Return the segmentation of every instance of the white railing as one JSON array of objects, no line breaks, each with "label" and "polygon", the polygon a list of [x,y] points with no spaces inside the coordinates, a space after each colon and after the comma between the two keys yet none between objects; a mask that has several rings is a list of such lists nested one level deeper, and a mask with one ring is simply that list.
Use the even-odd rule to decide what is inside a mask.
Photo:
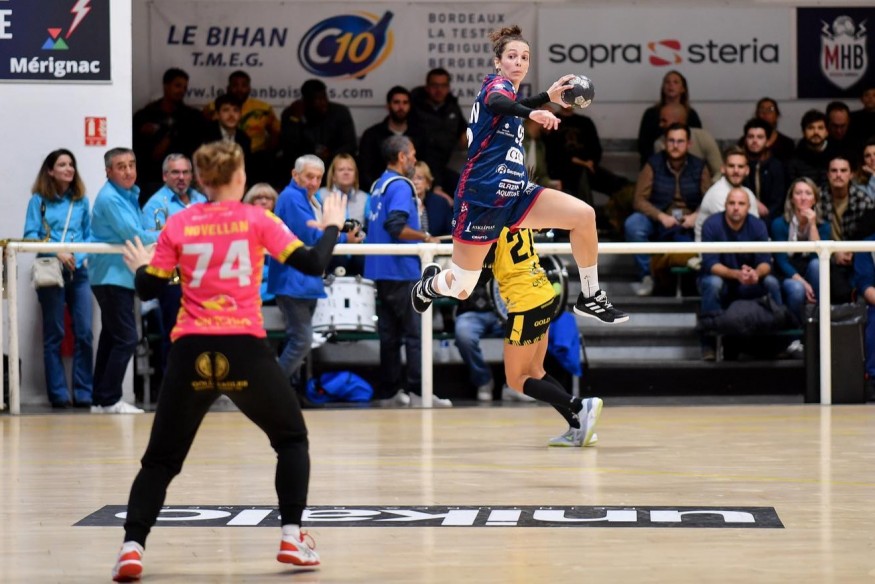
[{"label": "white railing", "polygon": [[[707,253],[728,252],[794,252],[799,253],[816,252],[820,260],[819,287],[820,393],[822,405],[831,405],[831,348],[830,305],[830,256],[836,252],[875,252],[875,242],[863,241],[820,241],[812,242],[665,243],[600,243],[599,254]],[[20,242],[9,241],[5,244],[7,293],[9,315],[9,405],[11,414],[20,414],[20,375],[19,366],[17,253],[31,253],[84,252],[91,253],[120,253],[123,247],[109,244],[75,244]],[[419,255],[423,264],[431,262],[435,256],[450,255],[452,244],[429,244],[410,245],[384,244],[341,244],[336,246],[334,253],[338,255]],[[432,407],[433,387],[433,375],[432,318],[422,318],[422,398],[424,407]],[[535,245],[539,254],[570,254],[571,250],[569,243],[540,243]],[[0,407],[3,407],[3,365],[0,359]],[[3,335],[0,326],[0,349],[4,348]],[[2,305],[0,301],[0,323],[3,319]],[[0,265],[0,278],[4,274]]]}]

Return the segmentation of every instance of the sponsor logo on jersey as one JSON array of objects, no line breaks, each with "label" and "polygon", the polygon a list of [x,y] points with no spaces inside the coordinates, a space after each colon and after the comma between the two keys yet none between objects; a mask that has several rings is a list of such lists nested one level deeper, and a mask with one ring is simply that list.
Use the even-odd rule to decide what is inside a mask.
[{"label": "sponsor logo on jersey", "polygon": [[509,148],[505,159],[511,162],[522,165],[524,164],[524,156],[523,152],[519,149],[515,147]]}]

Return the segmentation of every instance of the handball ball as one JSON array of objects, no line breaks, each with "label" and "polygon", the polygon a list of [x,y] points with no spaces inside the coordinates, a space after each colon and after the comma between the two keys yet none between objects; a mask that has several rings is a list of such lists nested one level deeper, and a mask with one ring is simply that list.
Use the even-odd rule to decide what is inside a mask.
[{"label": "handball ball", "polygon": [[561,97],[564,103],[573,107],[580,108],[586,108],[591,104],[594,97],[594,88],[593,83],[587,76],[577,75],[567,82],[573,87],[562,92]]}]

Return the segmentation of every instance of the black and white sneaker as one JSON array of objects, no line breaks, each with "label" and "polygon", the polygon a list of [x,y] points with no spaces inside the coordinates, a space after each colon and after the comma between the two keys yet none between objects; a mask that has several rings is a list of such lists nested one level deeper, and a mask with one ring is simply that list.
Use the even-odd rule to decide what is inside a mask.
[{"label": "black and white sneaker", "polygon": [[598,290],[594,297],[585,297],[581,292],[574,306],[574,312],[579,315],[596,319],[609,324],[615,324],[625,322],[629,319],[629,315],[615,308],[607,298],[607,293],[603,290]]},{"label": "black and white sneaker", "polygon": [[423,268],[422,275],[419,281],[415,284],[411,290],[411,299],[414,310],[418,313],[422,314],[430,307],[433,301],[438,295],[432,292],[431,283],[432,279],[441,272],[441,266],[435,263],[430,263]]}]

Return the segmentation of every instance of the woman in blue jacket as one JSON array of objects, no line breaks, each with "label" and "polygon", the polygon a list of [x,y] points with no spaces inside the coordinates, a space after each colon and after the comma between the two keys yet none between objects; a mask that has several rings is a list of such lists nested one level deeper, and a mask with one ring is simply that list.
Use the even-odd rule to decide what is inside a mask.
[{"label": "woman in blue jacket", "polygon": [[[37,294],[42,309],[44,362],[47,393],[52,406],[56,408],[67,408],[72,404],[61,356],[61,346],[65,333],[64,307],[69,307],[75,340],[72,371],[73,403],[78,407],[90,407],[92,402],[93,372],[92,302],[85,253],[60,252],[55,255],[61,263],[64,286],[38,287]],[[54,242],[79,243],[88,241],[91,232],[89,204],[73,153],[65,149],[59,149],[50,153],[43,162],[32,189],[33,193],[27,209],[23,238]]]}]

